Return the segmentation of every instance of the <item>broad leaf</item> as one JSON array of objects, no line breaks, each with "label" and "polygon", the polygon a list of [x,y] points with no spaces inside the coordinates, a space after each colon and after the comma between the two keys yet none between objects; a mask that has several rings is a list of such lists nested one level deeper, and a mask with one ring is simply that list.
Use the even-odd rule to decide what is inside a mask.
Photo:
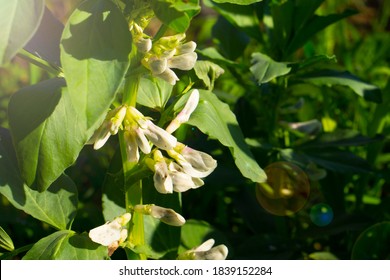
[{"label": "broad leaf", "polygon": [[87,234],[83,234],[79,235],[72,231],[65,230],[56,232],[38,241],[26,254],[23,258],[23,260],[102,260],[107,259],[108,252],[107,248],[91,241]]},{"label": "broad leaf", "polygon": [[167,82],[161,79],[154,79],[151,77],[140,78],[140,83],[137,98],[137,103],[144,106],[151,108],[160,110],[164,108],[171,94],[173,86]]},{"label": "broad leaf", "polygon": [[225,64],[229,66],[236,67],[240,66],[239,64],[233,61],[226,58],[219,53],[218,50],[212,47],[207,48],[202,50],[197,50],[201,55],[212,60],[221,64]]},{"label": "broad leaf", "polygon": [[318,85],[332,86],[337,85],[346,86],[353,90],[357,94],[367,100],[375,102],[380,103],[382,99],[381,96],[381,90],[376,86],[365,82],[353,75],[348,72],[341,72],[330,70],[325,70],[307,74],[301,78],[302,79],[313,84]]},{"label": "broad leaf", "polygon": [[315,15],[307,21],[303,27],[298,30],[296,30],[293,39],[289,43],[286,52],[288,55],[291,54],[306,43],[311,37],[328,26],[343,19],[357,13],[355,11],[347,10],[342,13],[338,14],[333,14],[325,16],[319,16]]},{"label": "broad leaf", "polygon": [[[243,31],[248,35],[256,39],[260,39],[261,34],[260,32],[258,19],[255,14],[253,6],[244,6],[251,3],[247,3],[239,6],[226,2],[225,3],[216,1],[205,0],[204,3],[205,5],[214,9],[235,27]],[[236,42],[230,38],[230,44],[236,44]],[[255,1],[247,1],[243,0],[242,2],[253,2]],[[257,2],[261,1],[256,1]]]},{"label": "broad leaf", "polygon": [[211,225],[206,222],[197,220],[188,220],[185,225],[183,225],[181,232],[181,252],[191,249],[198,246],[204,242],[214,231],[214,229]]},{"label": "broad leaf", "polygon": [[64,29],[61,42],[61,61],[72,102],[76,110],[81,117],[79,121],[91,134],[99,126],[111,104],[129,66],[129,56],[132,45],[132,40],[128,25],[123,15],[116,5],[110,1],[102,0],[86,0],[72,14]]},{"label": "broad leaf", "polygon": [[75,162],[83,146],[88,139],[89,135],[83,126],[78,114],[73,108],[65,83],[63,79],[55,78],[22,89],[12,96],[9,106],[9,122],[22,176],[28,186],[41,191],[46,190],[64,171],[68,167]]},{"label": "broad leaf", "polygon": [[197,61],[195,65],[194,70],[198,78],[202,80],[208,90],[212,90],[214,87],[214,83],[217,78],[224,73],[224,69],[222,68],[218,65],[209,61]]},{"label": "broad leaf", "polygon": [[200,10],[199,1],[197,0],[183,1],[182,0],[176,1],[158,0],[151,2],[153,10],[158,18],[165,24],[174,30],[179,33],[184,33],[188,28],[190,24],[191,18],[197,14]]},{"label": "broad leaf", "polygon": [[266,83],[277,77],[285,75],[289,73],[291,69],[286,63],[277,62],[273,60],[269,57],[263,54],[259,53],[253,53],[252,58],[250,70],[255,77],[259,85]]},{"label": "broad leaf", "polygon": [[[266,179],[266,175],[259,165],[258,165],[245,141],[238,123],[234,114],[230,109],[228,105],[219,100],[212,92],[200,90],[200,100],[198,106],[195,111],[191,116],[188,124],[198,127],[202,132],[208,135],[212,138],[219,140],[223,145],[229,148],[235,160],[235,164],[241,172],[243,176],[250,179],[254,182],[264,182]],[[187,94],[178,102],[178,106],[188,98],[189,94]]]},{"label": "broad leaf", "polygon": [[45,5],[44,0],[0,0],[0,45],[0,65],[4,64],[14,57],[14,56],[30,39],[36,31],[43,15]]},{"label": "broad leaf", "polygon": [[63,175],[49,187],[47,191],[42,193],[32,190],[23,183],[18,170],[15,153],[13,149],[9,133],[4,129],[0,129],[0,193],[6,197],[13,206],[40,220],[49,224],[58,229],[69,229],[76,214],[78,200],[77,197],[77,189],[73,182],[65,175]]}]

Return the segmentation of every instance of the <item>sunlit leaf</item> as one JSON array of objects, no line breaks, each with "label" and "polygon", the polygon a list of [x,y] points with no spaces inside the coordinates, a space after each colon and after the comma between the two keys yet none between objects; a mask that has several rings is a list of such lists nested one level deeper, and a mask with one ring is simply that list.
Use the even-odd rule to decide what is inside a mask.
[{"label": "sunlit leaf", "polygon": [[13,149],[9,134],[6,130],[2,129],[0,131],[0,193],[6,197],[13,206],[40,220],[49,224],[58,229],[69,229],[76,214],[78,200],[77,197],[77,189],[73,182],[64,174],[50,186],[47,191],[42,193],[32,190],[23,183],[18,170],[15,153]]},{"label": "sunlit leaf", "polygon": [[0,65],[3,64],[13,58],[19,50],[23,48],[25,44],[29,41],[36,31],[42,18],[44,12],[45,2],[44,0],[0,0],[0,45]]},{"label": "sunlit leaf", "polygon": [[152,7],[157,17],[165,24],[174,30],[179,33],[184,33],[188,28],[190,24],[191,18],[197,14],[200,10],[199,1],[197,0],[183,1],[181,0],[177,1],[157,0],[159,1],[151,1]]},{"label": "sunlit leaf", "polygon": [[252,62],[251,60],[252,65],[250,70],[255,77],[259,85],[266,83],[277,77],[285,75],[289,73],[291,69],[286,63],[277,62],[265,55],[261,53],[253,53],[252,56]]},{"label": "sunlit leaf", "polygon": [[307,74],[301,78],[308,82],[312,83],[316,85],[321,85],[330,86],[339,85],[348,87],[354,91],[358,95],[369,101],[380,103],[382,99],[381,96],[381,90],[376,86],[372,84],[363,81],[348,72],[342,72],[329,70],[325,70]]},{"label": "sunlit leaf", "polygon": [[[250,179],[254,182],[263,182],[266,180],[266,176],[262,168],[258,165],[245,141],[234,113],[230,110],[229,106],[218,99],[212,92],[200,90],[200,99],[199,104],[195,111],[191,116],[188,124],[198,127],[202,132],[219,141],[225,146],[229,148],[235,160],[235,164],[241,172],[243,176]],[[188,93],[182,100],[188,98]],[[182,104],[182,102],[178,102],[178,104]]]},{"label": "sunlit leaf", "polygon": [[90,136],[80,120],[78,113],[73,108],[65,83],[63,79],[55,78],[22,89],[13,95],[9,105],[9,121],[15,147],[22,176],[26,183],[33,188],[42,191],[46,190],[64,171],[68,167],[75,162],[83,146]]},{"label": "sunlit leaf", "polygon": [[103,260],[108,258],[108,253],[107,248],[91,241],[86,233],[79,235],[72,231],[65,230],[56,232],[38,241],[27,253],[23,258],[23,260]]},{"label": "sunlit leaf", "polygon": [[160,79],[154,79],[151,77],[142,77],[140,81],[139,89],[137,97],[137,103],[144,106],[155,109],[163,109],[168,101],[172,91],[173,86],[164,80]]},{"label": "sunlit leaf", "polygon": [[91,133],[99,126],[111,104],[129,66],[129,56],[132,46],[132,40],[128,25],[122,13],[113,2],[104,0],[86,0],[71,15],[64,29],[61,42],[61,61],[73,105],[80,116],[79,122]]},{"label": "sunlit leaf", "polygon": [[195,65],[194,70],[196,74],[203,82],[208,90],[212,90],[214,87],[214,83],[217,78],[224,73],[224,69],[222,68],[218,65],[209,61],[197,61]]}]

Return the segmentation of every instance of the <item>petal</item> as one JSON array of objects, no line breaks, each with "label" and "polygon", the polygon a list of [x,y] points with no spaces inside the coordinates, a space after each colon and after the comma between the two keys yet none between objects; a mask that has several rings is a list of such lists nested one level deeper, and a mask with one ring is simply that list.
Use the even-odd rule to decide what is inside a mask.
[{"label": "petal", "polygon": [[119,240],[120,239],[120,235],[121,227],[119,226],[115,223],[110,223],[99,226],[89,231],[89,236],[91,240],[104,246],[108,246],[113,243]]},{"label": "petal", "polygon": [[124,135],[126,142],[126,148],[127,160],[131,162],[138,162],[139,158],[139,153],[135,135],[128,131],[126,131],[125,130]]},{"label": "petal", "polygon": [[176,50],[178,55],[179,54],[190,53],[195,51],[197,45],[194,41],[190,41],[177,47]]},{"label": "petal", "polygon": [[182,110],[176,117],[169,125],[166,129],[167,132],[172,133],[183,123],[187,122],[199,103],[199,92],[198,90],[194,90],[191,94]]},{"label": "petal", "polygon": [[201,178],[207,176],[212,172],[213,172],[217,165],[217,161],[212,158],[211,156],[206,153],[187,147],[185,147],[181,152],[182,155],[186,162],[179,162],[182,166],[185,171],[190,170],[198,175],[191,175],[194,177],[199,177]]},{"label": "petal", "polygon": [[228,248],[224,245],[219,245],[215,247],[210,249],[210,250],[202,252],[194,252],[194,259],[197,260],[225,260],[228,254]]},{"label": "petal", "polygon": [[155,218],[156,218],[165,223],[172,226],[181,226],[186,222],[184,218],[179,214],[174,211],[174,210],[153,205],[152,207],[151,205],[151,210],[150,215]]},{"label": "petal", "polygon": [[155,76],[158,77],[166,81],[172,85],[175,85],[178,80],[179,82],[179,79],[175,73],[175,72],[168,68],[164,71],[164,72],[158,75]]},{"label": "petal", "polygon": [[157,191],[164,194],[173,192],[173,187],[172,178],[170,177],[166,162],[165,164],[165,161],[160,161],[155,164],[154,169],[155,167],[155,172],[153,178],[154,184]]},{"label": "petal", "polygon": [[150,70],[151,70],[153,75],[158,75],[163,73],[167,69],[168,65],[167,59],[151,59],[149,62]]},{"label": "petal", "polygon": [[190,52],[192,53],[187,53],[173,57],[168,60],[168,67],[171,68],[176,68],[182,70],[191,70],[195,65],[197,58],[197,54],[194,52]]},{"label": "petal", "polygon": [[176,145],[177,141],[177,139],[169,133],[168,132],[152,123],[149,119],[147,122],[147,127],[148,128],[143,131],[146,137],[155,145],[159,148],[165,150],[169,150],[173,149]]},{"label": "petal", "polygon": [[136,130],[135,128],[136,137],[136,141],[138,146],[141,150],[143,153],[148,154],[151,152],[151,148],[149,143],[143,131],[139,128],[137,128]]}]

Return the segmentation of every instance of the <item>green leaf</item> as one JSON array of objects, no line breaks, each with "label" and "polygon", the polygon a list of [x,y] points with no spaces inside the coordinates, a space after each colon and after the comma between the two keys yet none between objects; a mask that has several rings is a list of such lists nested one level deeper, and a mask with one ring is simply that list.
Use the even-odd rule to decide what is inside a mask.
[{"label": "green leaf", "polygon": [[[262,168],[258,165],[245,141],[242,133],[234,113],[230,110],[229,106],[221,101],[211,92],[203,90],[200,90],[200,100],[198,106],[191,116],[188,124],[198,127],[202,132],[221,142],[221,144],[229,148],[235,160],[236,165],[244,177],[248,178],[254,182],[264,182],[266,179],[266,175]],[[176,104],[178,105],[183,104],[190,94],[188,93]]]},{"label": "green leaf", "polygon": [[[352,15],[356,14],[356,11],[347,10],[339,14],[334,14],[323,16],[314,15],[307,21],[303,27],[295,31],[295,35],[289,43],[287,47],[286,53],[287,55],[291,54],[306,43],[311,37],[328,26],[341,20]],[[298,8],[295,9],[298,11]]]},{"label": "green leaf", "polygon": [[14,245],[12,239],[10,237],[2,227],[0,225],[0,247],[4,249],[9,251],[13,251],[14,249]]},{"label": "green leaf", "polygon": [[[235,27],[243,31],[248,35],[256,39],[260,39],[261,35],[259,27],[259,21],[255,13],[253,6],[245,6],[249,4],[236,5],[229,3],[214,3],[218,1],[205,0],[204,3],[205,5],[214,9]],[[232,40],[229,43],[234,44],[239,43]],[[243,0],[242,2],[253,2],[255,1],[247,1]],[[232,34],[233,36],[236,34]],[[261,1],[256,1],[257,2]]]},{"label": "green leaf", "polygon": [[23,258],[23,260],[102,260],[107,259],[108,252],[106,247],[93,242],[90,239],[86,233],[79,235],[72,231],[65,230],[56,232],[38,241],[26,254]]},{"label": "green leaf", "polygon": [[129,66],[129,57],[132,47],[132,40],[128,25],[123,15],[116,5],[106,0],[86,0],[71,15],[65,27],[61,41],[61,61],[72,102],[76,110],[81,117],[79,121],[91,134],[99,126],[111,104]]},{"label": "green leaf", "polygon": [[10,136],[7,130],[1,128],[0,133],[0,193],[6,197],[13,206],[40,220],[49,224],[58,229],[69,229],[76,214],[78,200],[77,197],[77,189],[73,182],[65,175],[63,175],[49,187],[47,191],[42,193],[32,190],[24,184],[20,176],[16,160],[16,156],[11,141]]},{"label": "green leaf", "polygon": [[199,13],[200,9],[199,2],[198,0],[182,1],[184,0],[175,1],[160,0],[156,1],[152,1],[151,4],[154,11],[157,17],[165,24],[174,30],[179,33],[184,33],[188,29],[192,17]]},{"label": "green leaf", "polygon": [[323,70],[302,76],[302,79],[313,84],[323,86],[321,85],[330,86],[339,85],[348,87],[354,91],[354,92],[368,101],[371,101],[376,103],[380,103],[382,99],[381,94],[381,90],[376,86],[365,82],[361,80],[355,76],[346,71],[342,72],[330,70]]},{"label": "green leaf", "polygon": [[255,3],[261,2],[264,0],[213,0],[214,2],[219,3],[228,3],[240,5],[249,5]]},{"label": "green leaf", "polygon": [[205,221],[193,220],[189,220],[182,226],[181,235],[181,252],[191,249],[198,246],[208,239],[211,233],[215,232],[214,231],[213,227]]},{"label": "green leaf", "polygon": [[75,111],[72,105],[64,80],[59,78],[54,78],[29,87],[23,88],[12,96],[9,106],[9,122],[22,176],[28,186],[39,191],[44,191],[63,173],[65,169],[75,162],[79,153],[90,136],[82,125],[79,116]]},{"label": "green leaf", "polygon": [[362,233],[360,235],[356,241],[352,250],[352,259],[359,260],[390,260],[390,252],[388,244],[390,243],[390,222],[381,222],[383,223],[376,224],[372,226],[367,229]]},{"label": "green leaf", "polygon": [[201,55],[214,61],[219,63],[228,65],[229,66],[237,67],[240,65],[235,62],[226,58],[219,53],[218,50],[212,47],[207,48],[202,50],[197,50]]},{"label": "green leaf", "polygon": [[222,68],[218,65],[209,61],[197,61],[195,65],[194,70],[199,79],[201,79],[205,85],[208,90],[212,90],[214,87],[214,83],[217,78],[224,73],[224,69]]},{"label": "green leaf", "polygon": [[314,163],[327,169],[335,172],[344,173],[369,173],[372,171],[370,166],[364,158],[359,157],[352,153],[347,151],[331,148],[322,147],[321,149],[316,148],[314,149],[304,149],[295,151],[291,149],[282,149],[281,154],[282,158],[288,161],[297,163],[302,166],[306,166],[311,163]]},{"label": "green leaf", "polygon": [[160,110],[164,108],[170,97],[172,92],[173,86],[164,80],[150,77],[142,77],[140,81],[139,89],[137,97],[137,103],[144,106],[151,108]]},{"label": "green leaf", "polygon": [[7,0],[0,0],[0,45],[0,65],[4,64],[14,57],[19,50],[24,47],[27,42],[29,41],[36,31],[43,16],[45,4],[44,0],[15,0],[11,1]]},{"label": "green leaf", "polygon": [[259,53],[253,53],[252,58],[250,70],[255,77],[259,85],[266,83],[277,77],[285,75],[289,73],[291,69],[286,63],[277,62],[273,60],[269,57],[263,54]]}]

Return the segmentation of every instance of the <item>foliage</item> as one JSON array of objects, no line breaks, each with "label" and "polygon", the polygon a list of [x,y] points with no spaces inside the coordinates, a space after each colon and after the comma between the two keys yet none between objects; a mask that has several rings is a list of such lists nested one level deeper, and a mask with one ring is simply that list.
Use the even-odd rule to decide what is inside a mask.
[{"label": "foliage", "polygon": [[[0,191],[1,197],[0,258],[45,259],[191,259],[389,259],[388,247],[390,208],[388,164],[390,160],[388,149],[390,90],[387,22],[390,12],[384,2],[376,1],[373,7],[352,5],[345,1],[317,0],[308,2],[303,0],[213,1],[125,0],[92,0],[67,2],[73,4],[67,12],[59,10],[51,1],[0,1],[3,28],[0,32],[0,126]],[[368,9],[378,14],[376,18],[365,21]]]}]

